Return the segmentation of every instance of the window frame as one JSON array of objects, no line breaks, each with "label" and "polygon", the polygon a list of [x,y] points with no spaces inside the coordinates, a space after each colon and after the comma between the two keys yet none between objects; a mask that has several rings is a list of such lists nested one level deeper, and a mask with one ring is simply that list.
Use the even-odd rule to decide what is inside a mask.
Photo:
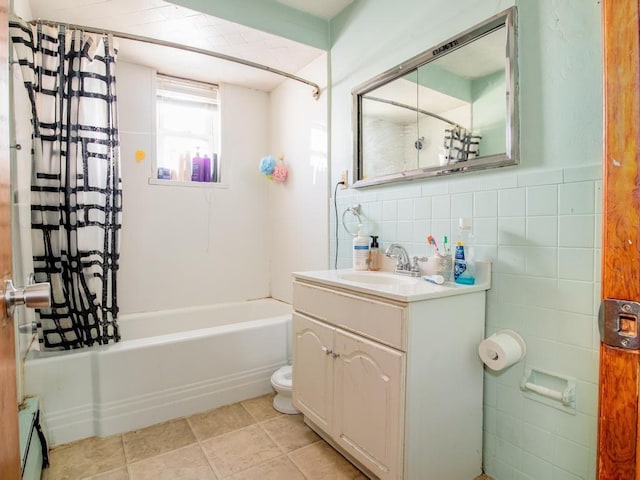
[{"label": "window frame", "polygon": [[[153,83],[152,101],[153,107],[153,151],[150,174],[148,180],[148,185],[200,188],[228,188],[221,161],[222,153],[221,130],[221,95],[222,85],[173,76],[155,72]],[[169,129],[164,129],[161,133],[158,113],[159,105],[159,90],[166,90],[171,92],[169,96],[175,96],[178,100],[182,97],[189,101],[197,100],[198,96],[203,99],[202,104],[209,103],[218,106],[213,123],[213,132],[211,132],[211,138],[216,151],[208,153],[211,157],[215,152],[218,160],[217,168],[218,180],[214,182],[201,182],[189,180],[158,179],[157,174],[159,166],[161,136],[170,136],[199,138],[198,134],[183,134],[179,132],[173,132]],[[207,97],[203,93],[209,90],[213,93]]]}]

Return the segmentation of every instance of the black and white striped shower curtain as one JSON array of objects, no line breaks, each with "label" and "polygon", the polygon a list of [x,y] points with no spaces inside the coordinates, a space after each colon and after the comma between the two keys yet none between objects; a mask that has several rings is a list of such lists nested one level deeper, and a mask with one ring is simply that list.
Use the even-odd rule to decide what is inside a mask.
[{"label": "black and white striped shower curtain", "polygon": [[476,158],[480,155],[479,146],[482,136],[477,133],[473,133],[463,127],[455,125],[448,129],[445,129],[444,146],[444,153],[441,157],[441,165],[446,165],[454,163],[464,162]]},{"label": "black and white striped shower curtain", "polygon": [[16,57],[20,64],[24,82],[32,106],[32,126],[31,231],[35,278],[36,282],[49,281],[52,287],[52,308],[39,310],[38,322],[41,347],[54,350],[67,349],[117,342],[120,338],[117,322],[118,310],[116,294],[122,200],[115,86],[115,50],[112,38],[68,29],[63,26],[30,25],[16,18],[10,20],[10,33]]}]

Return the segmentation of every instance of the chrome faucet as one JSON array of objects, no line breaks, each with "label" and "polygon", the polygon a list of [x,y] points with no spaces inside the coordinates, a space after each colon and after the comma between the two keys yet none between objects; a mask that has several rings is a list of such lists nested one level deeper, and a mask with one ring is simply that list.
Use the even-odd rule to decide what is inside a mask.
[{"label": "chrome faucet", "polygon": [[396,264],[395,273],[404,275],[408,275],[417,277],[420,276],[420,272],[418,262],[420,259],[414,255],[412,263],[405,248],[396,243],[392,243],[386,248],[385,255],[392,258],[396,258],[397,262]]}]

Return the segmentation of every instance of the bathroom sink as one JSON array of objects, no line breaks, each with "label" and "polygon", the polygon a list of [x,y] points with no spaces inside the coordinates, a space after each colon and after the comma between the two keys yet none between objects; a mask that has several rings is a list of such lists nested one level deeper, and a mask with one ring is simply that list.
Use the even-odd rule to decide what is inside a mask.
[{"label": "bathroom sink", "polygon": [[350,271],[352,272],[345,272],[338,275],[342,280],[353,282],[377,285],[410,285],[414,284],[418,281],[419,277],[405,277],[391,273],[373,272],[368,271],[356,272]]},{"label": "bathroom sink", "polygon": [[351,269],[335,270],[326,270],[299,272],[293,272],[294,281],[339,288],[350,292],[371,295],[404,302],[411,302],[487,290],[490,286],[491,272],[490,263],[478,261],[476,265],[476,281],[474,285],[459,285],[449,281],[439,285],[428,282],[419,277],[405,276],[385,271],[355,271]]}]

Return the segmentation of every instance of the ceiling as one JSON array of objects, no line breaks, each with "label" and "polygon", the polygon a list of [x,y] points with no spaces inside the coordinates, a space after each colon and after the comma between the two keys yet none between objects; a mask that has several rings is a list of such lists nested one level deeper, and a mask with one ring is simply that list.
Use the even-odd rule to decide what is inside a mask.
[{"label": "ceiling", "polygon": [[[248,60],[294,74],[321,55],[324,51],[285,38],[160,0],[30,0],[33,17],[143,36],[191,46]],[[270,91],[284,81],[284,77],[234,63],[166,47],[161,47],[128,40],[119,40],[119,60],[148,66],[166,74],[212,82],[232,83],[259,90]],[[315,16],[328,19],[336,15],[354,0],[277,0],[277,2]],[[324,79],[308,79],[321,84]]]}]

